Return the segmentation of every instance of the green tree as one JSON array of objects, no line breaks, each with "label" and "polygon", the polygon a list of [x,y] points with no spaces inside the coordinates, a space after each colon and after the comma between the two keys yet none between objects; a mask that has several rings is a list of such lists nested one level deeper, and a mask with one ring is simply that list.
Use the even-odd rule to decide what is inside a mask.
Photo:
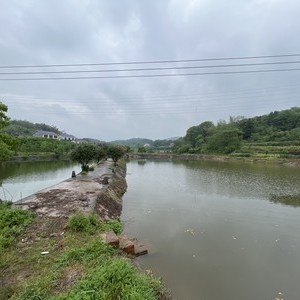
[{"label": "green tree", "polygon": [[5,133],[1,132],[3,128],[9,125],[9,119],[6,114],[8,109],[6,105],[4,103],[0,102],[0,160],[5,160],[11,157],[16,150],[17,148],[18,142],[16,139],[9,135]]},{"label": "green tree", "polygon": [[106,158],[107,156],[107,148],[101,145],[97,145],[96,148],[95,159],[97,162],[97,164],[102,160]]},{"label": "green tree", "polygon": [[122,146],[113,144],[109,146],[108,151],[108,157],[110,157],[115,163],[126,153],[126,149]]},{"label": "green tree", "polygon": [[228,154],[233,152],[239,149],[241,145],[241,133],[237,128],[231,127],[225,127],[220,129],[216,129],[215,133],[210,137],[209,137],[206,150],[209,152],[217,153],[221,153]]},{"label": "green tree", "polygon": [[79,144],[71,153],[71,159],[81,164],[82,171],[88,171],[89,169],[89,163],[93,161],[95,158],[95,157],[97,150],[96,146],[94,144],[82,143],[83,144]]},{"label": "green tree", "polygon": [[195,147],[198,140],[199,140],[199,136],[206,142],[207,139],[210,134],[211,136],[211,133],[215,127],[213,123],[209,121],[206,121],[196,126],[194,126],[188,129],[184,138],[184,140],[188,143],[193,147]]},{"label": "green tree", "polygon": [[8,108],[4,103],[0,102],[0,130],[5,127],[9,125],[9,119],[6,114],[8,110]]},{"label": "green tree", "polygon": [[147,151],[146,147],[142,146],[138,148],[138,152],[141,153],[146,153]]}]

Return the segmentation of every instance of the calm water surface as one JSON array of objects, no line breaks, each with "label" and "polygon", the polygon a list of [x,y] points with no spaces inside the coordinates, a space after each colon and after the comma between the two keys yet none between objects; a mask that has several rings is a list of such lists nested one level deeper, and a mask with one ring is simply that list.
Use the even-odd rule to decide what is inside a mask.
[{"label": "calm water surface", "polygon": [[124,197],[122,219],[125,223],[125,231],[141,240],[150,243],[151,254],[138,259],[144,269],[150,269],[157,275],[162,276],[176,299],[199,300],[251,300],[255,299],[262,300],[281,298],[285,300],[300,300],[300,206],[300,168],[286,168],[281,166],[226,162],[158,162],[148,161],[144,166],[132,160],[127,167],[128,190]]},{"label": "calm water surface", "polygon": [[75,170],[77,174],[80,170],[80,166],[69,161],[50,161],[48,162],[14,162],[0,163],[0,198],[11,201],[16,201],[32,194],[44,188],[51,186],[69,178],[70,178],[72,170]]}]

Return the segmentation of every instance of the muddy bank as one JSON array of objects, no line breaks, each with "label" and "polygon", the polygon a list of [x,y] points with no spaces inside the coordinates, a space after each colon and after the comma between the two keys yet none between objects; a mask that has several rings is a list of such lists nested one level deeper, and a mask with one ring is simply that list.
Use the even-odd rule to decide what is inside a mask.
[{"label": "muddy bank", "polygon": [[130,154],[129,157],[131,159],[144,159],[167,160],[202,160],[225,161],[243,161],[249,163],[269,163],[278,164],[291,167],[300,167],[300,159],[294,158],[271,159],[267,159],[251,157],[237,157],[222,155],[215,155],[193,154],[185,154],[161,153],[139,153],[137,154]]},{"label": "muddy bank", "polygon": [[[40,191],[32,195],[14,203],[15,206],[34,211],[39,216],[53,218],[67,218],[76,211],[82,211],[87,213],[96,211],[102,219],[110,219],[119,217],[122,209],[122,197],[126,190],[127,186],[125,178],[126,174],[126,164],[121,162],[115,167],[113,162],[109,160],[99,165],[93,172],[90,172],[86,175],[78,175],[74,178],[69,179],[53,186]],[[104,183],[104,177],[108,182]]]}]

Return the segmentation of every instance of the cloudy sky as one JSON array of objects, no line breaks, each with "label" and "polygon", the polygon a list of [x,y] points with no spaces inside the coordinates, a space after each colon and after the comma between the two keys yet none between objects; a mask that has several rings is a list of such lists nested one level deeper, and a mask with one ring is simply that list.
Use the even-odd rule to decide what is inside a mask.
[{"label": "cloudy sky", "polygon": [[[107,141],[135,137],[144,137],[153,139],[183,136],[187,128],[207,120],[217,121],[221,119],[229,120],[229,116],[255,116],[300,105],[300,70],[277,71],[300,68],[300,56],[260,57],[265,56],[300,54],[300,0],[130,0],[44,0],[0,0],[0,99],[8,105],[10,118],[50,124],[78,137],[90,137]],[[257,57],[261,58],[214,60],[224,58]],[[149,62],[145,64],[131,64],[134,62]],[[278,70],[268,72],[262,70]]]}]

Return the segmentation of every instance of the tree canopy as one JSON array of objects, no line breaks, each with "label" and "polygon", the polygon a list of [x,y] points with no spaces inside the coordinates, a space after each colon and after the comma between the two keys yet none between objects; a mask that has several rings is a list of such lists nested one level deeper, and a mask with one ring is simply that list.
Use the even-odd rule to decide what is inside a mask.
[{"label": "tree canopy", "polygon": [[211,121],[206,121],[198,125],[190,127],[183,138],[177,140],[174,144],[173,150],[177,153],[222,153],[227,154],[238,151],[243,143],[266,142],[291,142],[300,141],[300,107],[295,107],[287,110],[271,112],[270,114],[251,118],[245,118],[240,116],[236,117],[231,116],[228,123],[222,119],[216,126]]},{"label": "tree canopy", "polygon": [[8,110],[8,108],[4,103],[0,102],[0,130],[5,127],[8,126],[9,122],[9,119],[6,114]]},{"label": "tree canopy", "polygon": [[88,171],[89,167],[89,163],[93,161],[95,158],[97,151],[97,149],[95,145],[93,144],[84,143],[77,145],[77,147],[71,152],[71,156],[72,160],[77,162],[80,163],[83,171]]},{"label": "tree canopy", "polygon": [[124,146],[120,145],[111,144],[108,149],[108,153],[107,151],[108,157],[109,157],[116,163],[126,152],[126,148]]},{"label": "tree canopy", "polygon": [[18,142],[16,139],[9,135],[3,132],[3,128],[9,125],[9,119],[6,114],[7,114],[8,108],[4,103],[0,102],[0,160],[5,160],[11,157],[16,149]]}]

